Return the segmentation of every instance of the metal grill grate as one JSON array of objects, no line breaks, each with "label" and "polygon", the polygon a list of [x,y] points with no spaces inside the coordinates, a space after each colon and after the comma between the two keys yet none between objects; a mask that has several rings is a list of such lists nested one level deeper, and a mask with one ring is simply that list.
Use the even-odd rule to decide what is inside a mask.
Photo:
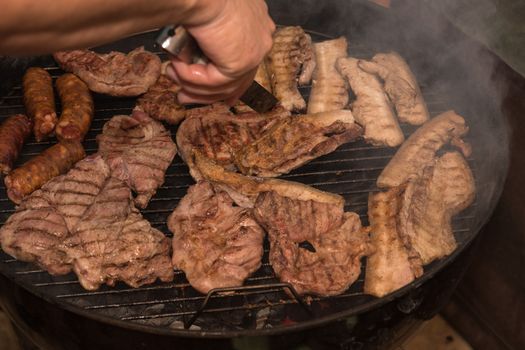
[{"label": "metal grill grate", "polygon": [[[132,324],[146,331],[179,334],[197,311],[203,307],[206,296],[195,291],[188,283],[181,271],[176,272],[174,281],[170,283],[159,283],[135,289],[119,284],[113,288],[104,286],[94,292],[85,291],[78,282],[75,275],[52,276],[30,264],[18,261],[0,251],[0,272],[45,299],[72,311],[102,320],[128,326]],[[324,320],[345,316],[377,306],[403,292],[399,291],[388,298],[378,299],[362,294],[363,273],[352,287],[341,295],[329,298],[311,297],[306,298],[308,313],[298,301],[279,284],[268,261],[268,244],[266,241],[263,266],[244,283],[248,288],[227,293],[218,293],[211,296],[204,310],[190,329],[197,335],[213,335],[230,336],[245,332],[272,332],[292,326],[308,327]],[[367,200],[369,192],[376,191],[375,180],[394,153],[395,149],[373,147],[361,141],[344,145],[331,154],[317,159],[282,178],[311,185],[319,189],[340,194],[346,199],[345,210],[357,212],[366,225]],[[167,172],[165,183],[142,213],[154,226],[170,236],[165,220],[193,182],[184,163],[178,156]],[[95,138],[101,131],[104,123],[114,115],[129,114],[135,102],[133,98],[114,98],[95,94],[95,119],[84,143],[87,153],[94,153],[97,149]],[[475,235],[476,203],[453,220],[454,231],[459,244],[458,253]],[[0,97],[0,119],[12,114],[24,112],[21,87],[17,86],[6,97]],[[443,93],[428,86],[423,86],[423,93],[433,116],[452,107]],[[18,165],[50,146],[55,140],[37,143],[32,139],[25,145]],[[0,224],[4,222],[14,210],[5,193],[3,181],[0,185]],[[425,275],[404,289],[409,289],[429,278],[454,256],[427,266]],[[373,53],[365,47],[354,43],[351,47],[353,56],[368,57]],[[50,62],[46,68],[54,79],[64,73]],[[415,127],[402,126],[406,136],[412,133]],[[314,39],[321,40],[323,36],[313,32]],[[307,96],[310,88],[303,88],[302,93]],[[175,127],[170,129],[174,137],[176,131]]]}]

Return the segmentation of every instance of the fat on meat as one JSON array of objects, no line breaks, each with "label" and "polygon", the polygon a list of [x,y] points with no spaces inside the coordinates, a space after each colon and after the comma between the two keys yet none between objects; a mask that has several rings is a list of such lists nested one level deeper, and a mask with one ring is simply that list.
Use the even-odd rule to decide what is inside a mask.
[{"label": "fat on meat", "polygon": [[342,58],[337,60],[337,70],[347,79],[352,90],[356,96],[356,100],[352,103],[351,108],[357,122],[364,127],[364,139],[373,145],[395,147],[400,145],[404,140],[404,136],[395,116],[391,105],[380,81],[375,75],[366,72],[359,67],[359,60],[352,57]]},{"label": "fat on meat", "polygon": [[102,133],[97,136],[99,148],[98,152],[106,159],[116,177],[128,184],[136,194],[135,203],[139,208],[145,208],[156,191],[164,182],[165,173],[177,153],[177,148],[168,130],[160,123],[152,119],[145,113],[135,110],[131,116],[117,115],[104,124]]},{"label": "fat on meat", "polygon": [[363,60],[359,61],[359,67],[365,71],[372,74],[377,74],[384,82],[384,88],[395,107],[399,121],[415,125],[420,125],[426,122],[430,117],[426,104],[416,79],[410,68],[404,59],[396,52],[376,54],[371,61],[367,61]]},{"label": "fat on meat", "polygon": [[100,54],[90,50],[78,50],[57,52],[53,56],[62,69],[68,72],[73,73],[85,82],[89,89],[95,92],[116,96],[137,96],[146,92],[157,80],[161,72],[161,62],[158,56],[140,47],[126,54],[119,52],[112,52],[105,54]]},{"label": "fat on meat", "polygon": [[351,111],[347,110],[332,111],[284,118],[279,120],[272,127],[268,128],[255,140],[237,151],[235,155],[235,164],[242,173],[248,175],[255,175],[263,177],[276,177],[289,172],[320,156],[331,153],[341,145],[357,139],[362,133],[362,128],[356,124]]},{"label": "fat on meat", "polygon": [[66,274],[72,270],[76,273],[82,286],[89,290],[95,290],[105,283],[111,286],[121,280],[134,288],[157,280],[172,281],[173,271],[169,255],[170,251],[169,240],[159,231],[154,229],[142,217],[133,205],[130,189],[120,180],[112,176],[110,168],[100,155],[93,155],[79,162],[67,174],[56,177],[25,199],[0,230],[0,240],[3,250],[18,259],[36,264],[54,275]]},{"label": "fat on meat", "polygon": [[344,109],[347,105],[349,100],[348,91],[348,84],[337,70],[336,65],[337,60],[347,56],[347,49],[348,45],[345,37],[341,37],[337,39],[329,40],[314,44],[315,55],[316,59],[316,66],[313,74],[312,87],[309,99],[307,112],[310,114]]},{"label": "fat on meat", "polygon": [[174,267],[184,271],[188,280],[193,287],[206,295],[211,289],[218,288],[241,286],[246,278],[260,267],[263,253],[263,245],[264,231],[254,219],[252,210],[234,206],[232,200],[226,192],[215,190],[210,183],[204,181],[190,187],[187,194],[180,202],[168,219],[168,227],[174,235],[172,260]]}]

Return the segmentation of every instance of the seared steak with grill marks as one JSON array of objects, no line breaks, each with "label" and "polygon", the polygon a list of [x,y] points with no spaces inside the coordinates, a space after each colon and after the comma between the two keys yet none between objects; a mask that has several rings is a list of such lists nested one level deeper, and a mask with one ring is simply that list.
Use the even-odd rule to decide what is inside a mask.
[{"label": "seared steak with grill marks", "polygon": [[78,50],[58,52],[53,55],[55,59],[62,69],[75,74],[86,83],[91,90],[100,93],[116,96],[137,96],[146,92],[157,80],[161,72],[161,62],[158,56],[150,52],[146,51],[141,47],[134,50],[127,54],[119,52],[111,52],[107,54],[99,54],[89,50]]},{"label": "seared steak with grill marks", "polygon": [[381,53],[374,56],[371,61],[359,60],[359,67],[369,73],[379,75],[384,82],[384,88],[394,105],[400,121],[416,125],[420,125],[426,122],[430,117],[427,107],[417,82],[413,74],[405,60],[398,53],[392,52],[390,53]]},{"label": "seared steak with grill marks", "polygon": [[[358,215],[354,213],[343,213],[343,205],[336,203],[323,203],[310,200],[304,201],[281,196],[274,192],[263,192],[258,197],[255,205],[254,212],[257,219],[268,231],[270,242],[270,263],[281,280],[291,284],[299,294],[313,294],[325,296],[341,294],[359,277],[361,267],[360,259],[368,253],[368,233],[362,229],[360,220]],[[311,249],[306,249],[301,246],[306,241]]]},{"label": "seared steak with grill marks", "polygon": [[267,177],[275,177],[289,172],[320,156],[333,152],[336,148],[345,143],[354,140],[362,134],[362,128],[355,123],[351,111],[345,110],[339,110],[308,115],[294,116],[277,121],[272,127],[263,132],[260,137],[237,152],[235,156],[235,163],[240,171],[245,174]]},{"label": "seared steak with grill marks", "polygon": [[239,149],[260,137],[264,130],[278,121],[290,115],[288,111],[280,107],[263,115],[253,112],[236,115],[230,112],[229,107],[224,104],[216,104],[209,106],[188,111],[188,116],[178,129],[176,137],[180,155],[189,167],[191,175],[197,180],[202,178],[196,170],[192,160],[192,150],[198,150],[224,167],[232,170],[236,168],[233,162],[234,155]]},{"label": "seared steak with grill marks", "polygon": [[111,168],[114,176],[127,183],[137,194],[135,204],[141,208],[145,208],[151,198],[156,192],[157,188],[163,184],[165,172],[171,163],[177,152],[176,146],[169,133],[162,124],[149,118],[145,113],[135,110],[131,116],[115,116],[104,125],[102,134],[97,135],[97,141],[99,145],[99,153],[104,156]]},{"label": "seared steak with grill marks", "polygon": [[460,147],[466,157],[470,152],[469,147],[460,140],[468,131],[468,127],[464,119],[453,111],[448,111],[431,119],[412,134],[408,139],[399,149],[384,169],[378,178],[377,182],[377,186],[381,188],[395,187],[403,184],[412,177],[416,176],[422,172],[424,168],[432,164],[435,158],[436,152],[446,144],[451,143]]},{"label": "seared steak with grill marks", "polygon": [[74,270],[84,288],[94,290],[104,283],[112,286],[119,279],[134,287],[152,282],[158,278],[164,281],[169,281],[174,277],[169,256],[169,240],[160,232],[152,228],[133,206],[130,190],[123,182],[111,176],[110,168],[99,154],[82,160],[67,174],[55,178],[25,199],[0,230],[0,240],[5,251],[18,259],[35,263],[53,274],[64,274]]},{"label": "seared steak with grill marks", "polygon": [[173,244],[173,266],[184,271],[191,285],[200,292],[206,293],[215,288],[241,286],[246,278],[260,267],[263,250],[264,231],[254,220],[251,210],[235,206],[227,193],[214,190],[211,184],[207,182],[201,182],[189,188],[188,193],[181,201],[168,220],[168,228],[174,233]]}]

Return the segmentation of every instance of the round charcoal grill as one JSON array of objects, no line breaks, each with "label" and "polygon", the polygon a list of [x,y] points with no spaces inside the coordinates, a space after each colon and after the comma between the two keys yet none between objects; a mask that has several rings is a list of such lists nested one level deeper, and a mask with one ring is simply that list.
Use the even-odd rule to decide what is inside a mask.
[{"label": "round charcoal grill", "polygon": [[[30,295],[44,301],[53,308],[100,324],[151,335],[191,338],[229,338],[241,336],[267,336],[305,330],[343,320],[348,324],[353,316],[380,309],[389,303],[412,293],[458,257],[468,247],[490,215],[498,197],[505,174],[507,161],[505,147],[496,152],[493,144],[506,145],[506,128],[493,101],[488,99],[477,69],[456,51],[440,60],[432,51],[448,45],[422,30],[409,35],[400,30],[381,35],[355,17],[372,12],[390,26],[400,19],[368,6],[353,5],[355,25],[349,25],[342,30],[324,22],[345,15],[325,4],[317,13],[323,14],[324,21],[300,18],[290,19],[288,5],[283,2],[270,3],[274,18],[281,23],[300,24],[307,29],[327,29],[325,34],[310,30],[313,40],[322,41],[340,34],[348,37],[350,55],[361,58],[369,58],[376,52],[395,50],[407,59],[417,77],[432,116],[453,108],[464,117],[472,129],[465,140],[473,144],[473,155],[468,161],[476,177],[477,201],[453,219],[454,234],[458,242],[458,249],[450,256],[426,266],[424,275],[409,285],[383,298],[375,298],[363,294],[364,266],[358,280],[343,294],[333,297],[297,297],[288,285],[280,283],[268,262],[268,245],[266,241],[262,267],[247,279],[243,287],[203,295],[191,288],[182,271],[176,271],[174,281],[170,283],[156,283],[135,289],[120,283],[114,288],[104,286],[93,292],[83,290],[73,273],[63,276],[53,276],[33,265],[16,260],[0,251],[0,275],[5,295]],[[346,199],[345,210],[358,213],[366,226],[368,193],[376,191],[375,180],[397,149],[372,146],[359,141],[343,145],[331,154],[317,159],[281,178],[307,184],[322,190],[340,194]],[[167,172],[164,184],[142,213],[153,225],[170,237],[165,220],[193,182],[184,163],[177,157]],[[130,113],[136,99],[95,95],[95,119],[84,143],[88,155],[97,151],[95,136],[101,132],[103,124],[115,115]],[[102,47],[98,51],[118,50],[127,51],[141,45],[167,59],[165,55],[152,46],[156,33],[148,32]],[[0,115],[2,119],[11,114],[24,112],[21,89],[19,84],[0,100]],[[24,147],[18,165],[50,146],[54,141],[37,143],[32,138]],[[0,186],[0,223],[4,223],[15,208],[8,199],[2,182]],[[55,78],[64,73],[47,57],[42,65]],[[431,36],[425,48],[411,46],[410,42],[424,35]],[[398,309],[408,314],[420,304],[409,300],[408,304],[398,304]],[[405,136],[409,136],[416,128],[402,124]],[[305,87],[300,90],[307,99],[310,88]],[[14,312],[13,300],[7,300],[8,309]],[[17,320],[27,323],[26,317],[22,314]],[[8,285],[16,286],[17,292],[13,294]],[[64,323],[58,328],[70,331]],[[171,127],[172,137],[176,132],[176,127]],[[411,28],[408,21],[404,28]]]}]

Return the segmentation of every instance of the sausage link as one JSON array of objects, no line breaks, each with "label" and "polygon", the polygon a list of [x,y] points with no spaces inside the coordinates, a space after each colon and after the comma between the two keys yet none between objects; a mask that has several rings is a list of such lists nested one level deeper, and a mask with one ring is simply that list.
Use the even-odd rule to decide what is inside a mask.
[{"label": "sausage link", "polygon": [[34,134],[37,141],[41,141],[53,132],[57,123],[57,119],[52,82],[52,79],[48,72],[41,68],[33,67],[27,70],[23,78],[24,103],[28,116],[34,121]]},{"label": "sausage link", "polygon": [[92,121],[94,112],[94,106],[92,97],[86,84],[73,74],[67,73],[58,78],[56,82],[57,89],[62,103],[62,112],[56,130],[57,137],[60,141],[65,140],[73,140],[82,141],[88,131]]},{"label": "sausage link", "polygon": [[78,161],[85,157],[85,153],[81,144],[77,141],[61,142],[54,145],[28,161],[5,177],[5,183],[7,190],[8,197],[14,202],[19,204],[23,198],[39,188],[52,178],[65,173]]},{"label": "sausage link", "polygon": [[20,114],[16,114],[6,119],[0,126],[0,173],[7,174],[11,171],[13,164],[17,158],[27,137],[31,134],[32,124],[30,119],[24,115]]}]

